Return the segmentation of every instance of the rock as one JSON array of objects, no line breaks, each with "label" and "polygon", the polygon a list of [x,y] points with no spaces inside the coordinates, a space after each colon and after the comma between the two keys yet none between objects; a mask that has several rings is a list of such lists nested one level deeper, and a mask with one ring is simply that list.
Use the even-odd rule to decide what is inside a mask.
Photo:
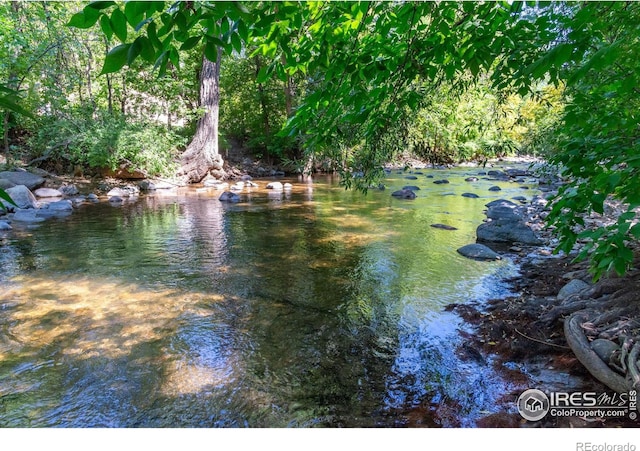
[{"label": "rock", "polygon": [[511,220],[497,219],[479,225],[476,231],[477,237],[479,241],[502,243],[512,243],[516,242],[528,245],[541,245],[542,241],[538,239],[532,229],[522,221],[515,221]]},{"label": "rock", "polygon": [[508,176],[505,172],[497,170],[491,170],[487,172],[487,174],[488,176],[500,178],[507,178]]},{"label": "rock", "polygon": [[69,200],[60,200],[62,201],[53,202],[46,204],[42,208],[37,211],[37,216],[46,218],[55,217],[67,216],[71,213],[73,209],[72,202]]},{"label": "rock", "polygon": [[488,189],[490,191],[501,191],[501,188],[498,186],[493,186]]},{"label": "rock", "polygon": [[446,184],[450,183],[449,181],[445,179],[440,179],[442,180],[436,180],[432,183],[437,184]]},{"label": "rock", "polygon": [[284,183],[283,187],[284,187],[285,190],[291,190],[293,187],[291,183]]},{"label": "rock", "polygon": [[497,205],[489,208],[486,213],[486,216],[491,219],[504,220],[517,221],[523,219],[519,211],[514,208],[510,206],[502,205]]},{"label": "rock", "polygon": [[90,202],[95,202],[99,200],[98,196],[96,194],[92,193],[91,193],[87,196],[87,200],[92,201]]},{"label": "rock", "polygon": [[411,190],[406,190],[405,189],[401,190],[395,191],[390,195],[397,198],[406,199],[413,199],[417,198],[415,192]]},{"label": "rock", "polygon": [[464,181],[471,182],[475,182],[479,180],[477,177],[468,177],[464,179],[466,180]]},{"label": "rock", "polygon": [[114,196],[123,197],[127,197],[134,196],[139,194],[139,189],[140,188],[129,185],[123,187],[117,187],[110,190],[106,195],[110,197]]},{"label": "rock", "polygon": [[73,210],[73,206],[72,201],[68,200],[60,200],[60,201],[48,203],[47,206],[49,210],[62,211],[71,211]]},{"label": "rock", "polygon": [[241,201],[240,200],[240,196],[236,193],[229,191],[225,191],[221,195],[220,194],[219,201],[224,202],[229,202],[233,203]]},{"label": "rock", "polygon": [[56,189],[48,188],[37,188],[33,193],[35,196],[43,198],[54,197],[62,197],[63,193],[60,191]]},{"label": "rock", "polygon": [[404,178],[408,180],[416,180],[419,178],[416,176],[410,175],[412,176],[405,176]]},{"label": "rock", "polygon": [[68,196],[73,196],[79,194],[79,190],[78,189],[75,185],[71,184],[72,185],[63,185],[58,188],[58,189],[63,195]]},{"label": "rock", "polygon": [[446,230],[459,230],[455,227],[443,224],[437,223],[435,224],[431,224],[431,227]]},{"label": "rock", "polygon": [[270,182],[270,183],[266,185],[266,189],[281,190],[284,188],[282,183],[280,182]]},{"label": "rock", "polygon": [[36,189],[41,186],[45,183],[45,179],[37,175],[24,171],[4,171],[0,173],[0,179],[5,179],[12,183],[16,185],[22,185],[26,186],[30,190]]},{"label": "rock", "polygon": [[246,175],[242,175],[240,179],[242,181],[251,181],[252,179],[253,178],[249,175],[245,174]]},{"label": "rock", "polygon": [[[29,189],[24,185],[17,185],[13,187],[6,190],[6,192],[12,199],[17,205],[20,209],[36,208],[38,207],[38,203],[35,197]],[[5,201],[2,201],[6,207],[13,207],[12,205]]]},{"label": "rock", "polygon": [[12,228],[10,224],[8,222],[4,221],[0,221],[0,231],[5,231],[12,230]]},{"label": "rock", "polygon": [[518,205],[508,200],[503,199],[499,199],[490,202],[484,205],[488,208],[491,208],[497,206],[508,206],[511,208],[516,208],[519,206]]},{"label": "rock", "polygon": [[511,199],[516,200],[522,203],[526,203],[527,201],[527,199],[523,196],[515,196]]},{"label": "rock", "polygon": [[244,182],[246,187],[258,188],[260,186],[256,183],[251,181],[246,181]]},{"label": "rock", "polygon": [[415,191],[420,190],[420,187],[413,185],[407,185],[402,188],[402,190],[408,190]]},{"label": "rock", "polygon": [[122,197],[118,196],[112,196],[109,198],[109,202],[113,204],[120,204],[124,202],[124,200]]},{"label": "rock", "polygon": [[138,183],[138,187],[143,191],[153,191],[157,189],[155,183],[149,180],[143,180]]},{"label": "rock", "polygon": [[44,221],[46,219],[37,215],[38,211],[34,209],[22,210],[24,209],[20,209],[16,211],[13,217],[13,220],[19,222],[32,223],[36,223]]},{"label": "rock", "polygon": [[526,177],[531,175],[532,174],[528,171],[523,169],[513,168],[508,168],[510,169],[505,169],[504,173],[508,176],[511,177]]},{"label": "rock", "polygon": [[476,244],[469,244],[458,249],[457,252],[464,256],[468,258],[480,260],[497,260],[502,258],[498,254],[486,246],[485,245],[474,243]]},{"label": "rock", "polygon": [[615,352],[619,350],[619,346],[615,343],[609,340],[603,339],[594,339],[590,344],[591,349],[596,353],[601,360],[608,364]]},{"label": "rock", "polygon": [[464,193],[463,192],[462,197],[471,198],[478,198],[480,197],[476,194],[472,193]]},{"label": "rock", "polygon": [[590,288],[590,285],[583,281],[579,279],[573,279],[564,286],[562,288],[557,295],[557,299],[561,301],[578,294]]},{"label": "rock", "polygon": [[16,186],[16,184],[6,179],[0,178],[0,189],[4,189],[5,190],[12,187]]},{"label": "rock", "polygon": [[231,190],[236,191],[242,191],[244,188],[244,182],[240,181],[241,182],[237,182],[230,187]]}]

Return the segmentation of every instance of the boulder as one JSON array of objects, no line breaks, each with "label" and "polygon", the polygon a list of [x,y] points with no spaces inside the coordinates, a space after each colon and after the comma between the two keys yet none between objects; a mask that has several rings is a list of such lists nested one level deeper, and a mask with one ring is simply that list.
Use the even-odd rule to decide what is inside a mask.
[{"label": "boulder", "polygon": [[405,176],[404,178],[408,180],[416,180],[419,178],[416,176],[410,175],[412,176]]},{"label": "boulder", "polygon": [[270,182],[270,183],[266,185],[266,189],[281,190],[284,188],[282,183],[280,182]]},{"label": "boulder", "polygon": [[440,180],[436,180],[432,183],[437,184],[446,184],[451,183],[446,179],[442,179]]},{"label": "boulder", "polygon": [[291,190],[293,187],[291,183],[284,183],[283,187],[284,187],[285,190]]},{"label": "boulder", "polygon": [[22,185],[26,186],[30,190],[32,190],[42,186],[45,182],[45,179],[37,175],[24,171],[4,171],[0,173],[0,179],[5,179],[12,183],[16,185]]},{"label": "boulder", "polygon": [[0,231],[5,231],[12,230],[12,228],[10,224],[8,222],[4,221],[0,221]]},{"label": "boulder", "polygon": [[564,285],[557,295],[557,299],[561,301],[578,294],[590,288],[590,285],[583,281],[579,279],[574,279]]},{"label": "boulder", "polygon": [[458,249],[457,252],[464,256],[468,258],[479,260],[497,260],[502,258],[498,254],[486,246],[481,244],[476,243],[466,245]]},{"label": "boulder", "polygon": [[420,187],[413,185],[407,185],[402,188],[402,190],[408,190],[415,191],[420,190]]},{"label": "boulder", "polygon": [[46,219],[36,214],[39,212],[35,209],[31,209],[23,210],[25,209],[20,209],[16,211],[13,217],[13,221],[29,223],[36,223],[41,222]]},{"label": "boulder", "polygon": [[58,217],[70,215],[73,209],[72,202],[69,200],[60,200],[62,201],[53,202],[46,204],[42,208],[37,211],[37,216],[46,218],[51,217]]},{"label": "boulder", "polygon": [[220,195],[219,200],[219,201],[224,202],[229,202],[233,203],[241,201],[240,200],[240,196],[237,194],[233,192],[229,191],[225,191]]},{"label": "boulder", "polygon": [[63,185],[58,188],[58,189],[63,195],[68,196],[74,196],[80,193],[78,189],[75,185],[71,184],[72,185]]},{"label": "boulder", "polygon": [[489,208],[486,213],[486,216],[491,219],[504,220],[517,221],[523,219],[522,216],[518,210],[509,206],[504,205],[497,205]]},{"label": "boulder", "polygon": [[464,179],[466,180],[464,181],[471,182],[475,182],[479,180],[477,177],[468,177]]},{"label": "boulder", "polygon": [[[17,205],[20,209],[36,208],[38,207],[38,203],[35,197],[29,189],[24,185],[17,185],[13,187],[6,190],[6,192],[12,199]],[[5,201],[2,201],[4,205],[8,207],[12,207],[13,206]]]},{"label": "boulder", "polygon": [[497,219],[479,225],[476,231],[477,237],[479,241],[502,243],[512,243],[516,242],[528,245],[541,245],[542,241],[538,239],[532,229],[521,220],[512,221],[514,220]]},{"label": "boulder", "polygon": [[410,190],[403,189],[403,190],[394,191],[391,195],[391,196],[402,199],[415,199],[416,195],[414,191]]},{"label": "boulder", "polygon": [[37,197],[45,198],[54,197],[62,197],[63,193],[60,191],[56,189],[48,188],[38,188],[32,193]]},{"label": "boulder", "polygon": [[16,186],[16,184],[6,179],[0,178],[0,189],[4,189],[5,190],[12,187]]},{"label": "boulder", "polygon": [[125,201],[124,200],[122,197],[118,196],[112,196],[109,198],[109,202],[112,204],[121,204]]},{"label": "boulder", "polygon": [[157,189],[155,183],[149,180],[143,180],[138,183],[138,187],[143,191],[153,191]]},{"label": "boulder", "polygon": [[462,197],[471,198],[478,198],[480,197],[476,194],[472,193],[464,193],[463,192]]},{"label": "boulder", "polygon": [[501,191],[501,188],[498,186],[493,186],[488,189],[490,191],[496,192],[499,191]]},{"label": "boulder", "polygon": [[97,195],[93,193],[91,193],[87,196],[87,200],[91,201],[92,202],[97,202],[99,199]]},{"label": "boulder", "polygon": [[244,189],[245,183],[241,181],[239,182],[237,182],[230,187],[230,190],[237,191],[241,191]]},{"label": "boulder", "polygon": [[519,206],[516,204],[508,200],[503,199],[499,199],[490,202],[484,205],[488,208],[491,208],[497,206],[508,206],[511,208],[516,208]]}]

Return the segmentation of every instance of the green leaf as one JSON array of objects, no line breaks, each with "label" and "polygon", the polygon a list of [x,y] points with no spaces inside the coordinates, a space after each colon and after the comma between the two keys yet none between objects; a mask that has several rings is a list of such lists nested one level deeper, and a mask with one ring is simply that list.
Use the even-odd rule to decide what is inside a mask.
[{"label": "green leaf", "polygon": [[31,118],[35,118],[32,113],[28,111],[7,96],[2,96],[4,97],[0,97],[0,108],[14,112]]},{"label": "green leaf", "polygon": [[144,36],[140,36],[135,40],[140,42],[141,48],[140,54],[145,61],[152,63],[155,61],[156,53],[154,48],[151,42],[148,38]]},{"label": "green leaf", "polygon": [[115,34],[122,43],[125,43],[127,38],[127,21],[125,16],[123,12],[119,9],[115,9],[111,15],[111,23]]},{"label": "green leaf", "polygon": [[111,24],[110,19],[107,15],[102,15],[100,19],[100,27],[103,32],[109,41],[112,38],[113,34],[113,29]]},{"label": "green leaf", "polygon": [[87,29],[93,27],[99,18],[102,13],[95,9],[89,7],[85,7],[84,10],[73,15],[70,20],[67,24],[67,26],[72,27],[83,29]]},{"label": "green leaf", "polygon": [[152,22],[148,25],[147,30],[147,35],[151,43],[155,49],[160,49],[162,48],[162,44],[157,35],[156,30],[156,22]]},{"label": "green leaf", "polygon": [[104,74],[116,72],[120,70],[127,62],[128,54],[131,44],[120,44],[109,51],[106,55],[102,70],[100,74]]},{"label": "green leaf", "polygon": [[200,36],[194,36],[189,38],[181,45],[180,50],[183,51],[189,50],[193,48],[199,43],[202,38],[201,34]]},{"label": "green leaf", "polygon": [[105,9],[111,6],[115,5],[115,1],[93,1],[86,6],[86,8],[92,8],[98,10],[100,10]]},{"label": "green leaf", "polygon": [[234,32],[231,36],[231,42],[234,49],[238,54],[240,54],[242,50],[242,42],[238,34]]},{"label": "green leaf", "polygon": [[[0,188],[0,199],[2,199],[11,204],[17,207],[19,207],[9,195],[7,192]],[[0,205],[4,208],[4,205]]]},{"label": "green leaf", "polygon": [[131,27],[135,27],[142,21],[147,10],[155,8],[156,7],[149,2],[139,1],[127,1],[125,5],[124,12],[127,21]]},{"label": "green leaf", "polygon": [[204,53],[207,59],[212,62],[216,62],[218,57],[218,45],[211,41],[213,40],[208,40],[205,46]]},{"label": "green leaf", "polygon": [[140,42],[140,38],[137,38],[130,46],[127,53],[127,66],[131,66],[135,59],[140,55],[142,48],[142,43]]}]

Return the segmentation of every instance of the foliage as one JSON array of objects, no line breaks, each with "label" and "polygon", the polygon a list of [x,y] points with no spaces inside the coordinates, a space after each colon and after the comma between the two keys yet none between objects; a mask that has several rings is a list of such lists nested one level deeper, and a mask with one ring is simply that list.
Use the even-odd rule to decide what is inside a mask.
[{"label": "foliage", "polygon": [[114,169],[123,161],[129,162],[135,168],[140,169],[154,175],[160,174],[169,175],[175,168],[176,150],[185,144],[185,139],[169,131],[162,125],[129,120],[123,116],[116,116],[106,113],[96,116],[92,111],[73,111],[63,117],[55,116],[47,116],[40,118],[38,131],[31,136],[29,143],[34,156],[46,157],[46,161],[66,162],[72,166],[78,164],[96,168],[110,167]]},{"label": "foliage", "polygon": [[[580,4],[566,20],[563,28],[567,31],[566,42],[556,46],[568,45],[575,51],[562,69],[567,85],[568,103],[558,131],[557,151],[550,159],[564,168],[563,175],[572,181],[560,189],[549,220],[556,227],[561,240],[560,250],[569,252],[578,240],[585,243],[577,258],[591,258],[593,274],[597,278],[612,270],[622,275],[632,264],[634,256],[630,246],[640,238],[640,225],[637,218],[637,209],[640,205],[640,186],[637,182],[640,169],[640,134],[638,112],[640,108],[638,85],[640,81],[640,63],[638,52],[640,41],[640,4],[623,2]],[[585,228],[583,216],[590,213],[603,214],[609,198],[622,202],[626,209],[614,224],[594,229]],[[575,55],[577,49],[585,49],[583,54]]]}]

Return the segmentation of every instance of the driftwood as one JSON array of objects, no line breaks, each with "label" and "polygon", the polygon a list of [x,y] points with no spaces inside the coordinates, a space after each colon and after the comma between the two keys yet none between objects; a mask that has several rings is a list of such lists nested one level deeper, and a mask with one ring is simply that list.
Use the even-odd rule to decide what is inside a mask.
[{"label": "driftwood", "polygon": [[583,312],[576,312],[566,319],[564,325],[564,333],[568,344],[577,358],[593,376],[608,387],[617,392],[621,393],[629,391],[632,387],[632,384],[628,383],[626,379],[616,373],[604,362],[599,357],[591,348],[589,342],[582,330],[581,323],[588,321]]}]

